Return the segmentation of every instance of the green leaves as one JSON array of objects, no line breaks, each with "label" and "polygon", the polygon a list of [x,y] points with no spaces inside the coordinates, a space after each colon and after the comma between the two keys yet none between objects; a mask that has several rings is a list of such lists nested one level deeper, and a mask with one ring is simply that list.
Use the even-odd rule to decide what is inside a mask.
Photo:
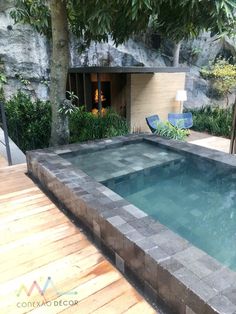
[{"label": "green leaves", "polygon": [[[224,33],[230,34],[234,32],[236,21],[234,13],[236,6],[236,0],[210,0],[206,1],[192,0],[181,0],[177,1],[169,0],[118,0],[114,1],[106,0],[101,1],[95,0],[70,0],[66,2],[67,4],[67,15],[71,31],[87,46],[92,40],[99,41],[107,41],[109,33],[111,35],[115,43],[118,44],[129,38],[133,34],[147,30],[150,20],[154,29],[160,34],[176,42],[196,36],[203,30],[211,31],[218,35]],[[28,23],[33,26],[36,30],[42,34],[51,35],[51,30],[50,13],[47,0],[16,0],[16,9],[11,12],[12,17],[16,23]]]},{"label": "green leaves", "polygon": [[72,92],[68,91],[66,93],[69,99],[65,99],[63,103],[61,105],[58,111],[61,114],[68,116],[70,115],[77,110],[78,110],[78,107],[73,104],[73,100],[74,101],[79,99],[77,95],[76,96],[72,90]]},{"label": "green leaves", "polygon": [[70,127],[70,131],[71,137],[70,142],[74,142],[85,141],[94,139],[110,137],[115,136],[124,135],[129,133],[129,129],[126,120],[118,115],[118,114],[112,111],[107,111],[106,115],[95,115],[90,112],[86,112],[84,107],[80,108],[72,113],[69,117]]},{"label": "green leaves", "polygon": [[159,33],[175,42],[179,42],[183,39],[187,39],[198,36],[203,31],[210,31],[215,34],[219,35],[223,33],[230,35],[235,31],[236,23],[236,18],[234,14],[236,7],[236,0],[210,0],[206,1],[192,0],[180,0],[178,1],[165,1],[160,4],[158,17],[153,24],[153,26]]},{"label": "green leaves", "polygon": [[231,92],[235,89],[236,85],[236,65],[234,64],[230,64],[228,60],[222,59],[217,59],[215,63],[210,65],[209,69],[203,69],[201,70],[201,74],[204,78],[208,79],[212,82],[212,86],[215,91],[221,96],[223,96],[227,98],[227,106],[228,104],[228,97]]},{"label": "green leaves", "polygon": [[169,139],[173,139],[182,141],[186,140],[187,135],[188,137],[189,131],[187,130],[175,127],[167,121],[165,122],[158,122],[157,125],[157,129],[155,132],[157,135],[169,138]]},{"label": "green leaves", "polygon": [[50,37],[51,35],[51,23],[50,12],[48,6],[48,4],[46,0],[16,0],[15,7],[10,13],[10,15],[16,23],[29,24],[38,32],[42,34],[46,35]]},{"label": "green leaves", "polygon": [[[199,109],[192,109],[191,111],[193,115],[193,129],[197,131],[203,132],[207,132],[214,135],[228,137],[226,138],[230,138],[231,134],[232,119],[233,115],[232,111],[232,107],[223,108],[218,106],[210,105],[209,106],[203,107]],[[190,111],[189,108],[188,111]]]},{"label": "green leaves", "polygon": [[35,101],[31,100],[30,96],[20,91],[5,103],[5,107],[8,124],[8,129],[10,137],[12,138],[23,151],[35,149],[48,147],[49,143],[50,133],[50,128],[51,110],[49,102],[44,102],[37,100]]},{"label": "green leaves", "polygon": [[[135,33],[146,30],[151,15],[157,12],[159,6],[159,2],[152,0],[118,0],[114,1],[106,0],[101,1],[95,0],[85,1],[87,0],[71,0],[66,1],[67,7],[67,15],[70,28],[74,35],[81,39],[82,43],[88,46],[91,40],[100,41],[107,41],[110,34],[116,44],[121,43]],[[16,0],[16,9],[12,10],[11,16],[15,21],[17,23],[29,24],[40,33],[51,37],[51,30],[50,11],[48,5],[48,1],[44,0]]]}]

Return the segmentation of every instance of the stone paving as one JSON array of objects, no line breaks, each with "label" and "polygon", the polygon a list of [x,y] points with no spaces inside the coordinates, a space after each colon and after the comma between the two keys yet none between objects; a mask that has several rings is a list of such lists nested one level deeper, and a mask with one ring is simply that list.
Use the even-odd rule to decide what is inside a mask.
[{"label": "stone paving", "polygon": [[191,131],[191,133],[188,139],[188,143],[189,142],[196,145],[204,147],[221,151],[227,153],[229,153],[230,144],[230,140],[226,138],[213,136],[209,134],[205,133],[195,132],[196,131]]}]

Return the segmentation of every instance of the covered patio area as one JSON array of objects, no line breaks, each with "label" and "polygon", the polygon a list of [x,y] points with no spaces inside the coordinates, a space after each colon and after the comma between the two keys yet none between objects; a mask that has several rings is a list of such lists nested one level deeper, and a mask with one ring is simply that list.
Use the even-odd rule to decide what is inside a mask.
[{"label": "covered patio area", "polygon": [[176,91],[185,89],[185,78],[188,68],[158,67],[111,67],[107,66],[95,67],[84,67],[70,68],[68,78],[67,90],[73,92],[78,98],[76,102],[77,106],[84,106],[89,111],[96,113],[99,111],[103,112],[110,108],[115,111],[120,115],[126,118],[130,126],[132,132],[147,132],[148,128],[145,122],[145,116],[147,116],[158,113],[161,119],[166,120],[169,112],[179,112],[180,108],[180,104],[176,99]]}]

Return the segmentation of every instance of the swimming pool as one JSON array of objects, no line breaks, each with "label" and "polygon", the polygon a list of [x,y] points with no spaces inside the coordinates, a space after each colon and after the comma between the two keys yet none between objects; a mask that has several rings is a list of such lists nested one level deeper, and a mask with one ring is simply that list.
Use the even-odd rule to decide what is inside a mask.
[{"label": "swimming pool", "polygon": [[236,160],[234,156],[185,143],[162,139],[152,135],[134,135],[46,149],[27,153],[28,173],[35,179],[60,202],[62,207],[74,215],[73,220],[79,220],[83,227],[90,232],[97,244],[109,257],[120,271],[130,278],[154,302],[161,299],[171,308],[171,313],[222,314],[236,312],[235,234],[235,200]]},{"label": "swimming pool", "polygon": [[228,267],[236,270],[236,169],[225,166],[218,162],[211,162],[200,158],[192,157],[153,145],[147,142],[143,142],[82,154],[66,155],[65,158],[94,178],[142,210],[149,215],[212,256]]},{"label": "swimming pool", "polygon": [[103,182],[102,183],[141,209],[146,213],[212,256],[228,267],[236,270],[236,169],[229,168],[224,166],[219,163],[213,163],[194,158],[186,157],[182,159],[180,154],[175,163],[171,162],[153,168],[149,171],[142,171],[135,175],[126,175],[117,179],[113,178]]}]

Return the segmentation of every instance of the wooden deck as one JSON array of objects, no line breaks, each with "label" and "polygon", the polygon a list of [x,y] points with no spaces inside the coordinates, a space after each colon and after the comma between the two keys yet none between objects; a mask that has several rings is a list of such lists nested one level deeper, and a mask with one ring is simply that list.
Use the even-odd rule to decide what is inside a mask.
[{"label": "wooden deck", "polygon": [[102,314],[131,313],[157,313],[111,264],[85,236],[42,192],[24,173],[26,169],[26,165],[19,165],[0,169],[0,226],[1,230],[0,247],[0,312],[8,314],[29,313],[72,313],[85,314],[89,313]]}]

